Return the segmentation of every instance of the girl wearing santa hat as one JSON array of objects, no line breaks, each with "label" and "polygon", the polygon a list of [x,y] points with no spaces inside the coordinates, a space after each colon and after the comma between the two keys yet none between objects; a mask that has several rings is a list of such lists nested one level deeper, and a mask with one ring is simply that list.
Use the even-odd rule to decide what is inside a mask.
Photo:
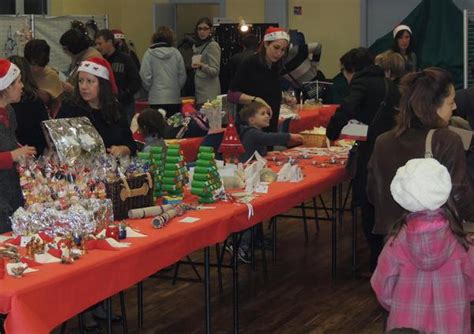
[{"label": "girl wearing santa hat", "polygon": [[64,103],[58,114],[57,118],[76,117],[88,117],[103,139],[107,152],[115,156],[133,155],[136,151],[136,146],[126,119],[122,117],[123,113],[120,110],[120,106],[116,96],[118,90],[115,81],[113,72],[109,63],[104,58],[92,58],[82,62],[78,68],[78,78],[74,92],[74,98],[72,102]]},{"label": "girl wearing santa hat", "polygon": [[[273,27],[269,27],[266,32],[262,43],[258,52],[243,61],[231,83],[228,95],[228,100],[241,105],[256,102],[262,103],[270,109],[272,113],[270,124],[264,131],[271,132],[277,132],[280,107],[282,96],[282,92],[280,84],[280,75],[283,65],[283,58],[287,50],[290,39],[289,35],[284,29]],[[240,118],[237,116],[236,124],[241,125]]]},{"label": "girl wearing santa hat", "polygon": [[392,50],[401,54],[404,58],[406,62],[406,71],[415,71],[417,68],[417,58],[414,49],[413,45],[414,45],[411,28],[409,26],[401,24],[394,28],[393,32],[393,36],[394,40],[393,43]]},{"label": "girl wearing santa hat", "polygon": [[33,156],[36,152],[34,147],[28,146],[20,146],[15,135],[16,125],[15,113],[9,104],[20,102],[23,88],[21,80],[20,71],[16,65],[5,59],[0,59],[0,188],[2,191],[0,193],[0,233],[11,230],[8,217],[19,207],[23,204],[23,198],[15,165],[18,162],[22,159]]}]

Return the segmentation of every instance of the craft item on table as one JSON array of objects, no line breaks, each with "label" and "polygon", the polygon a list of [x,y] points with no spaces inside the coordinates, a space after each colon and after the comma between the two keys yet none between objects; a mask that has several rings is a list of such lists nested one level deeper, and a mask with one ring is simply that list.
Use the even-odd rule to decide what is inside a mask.
[{"label": "craft item on table", "polygon": [[198,196],[200,203],[213,203],[224,192],[223,183],[216,164],[212,147],[201,146],[199,150],[198,157],[194,171],[191,189],[191,193]]},{"label": "craft item on table", "polygon": [[165,155],[165,149],[159,146],[152,146],[149,152],[139,152],[138,157],[142,160],[148,163],[152,172],[154,176],[154,187],[153,192],[155,201],[157,198],[162,196],[162,180],[164,167]]},{"label": "craft item on table", "polygon": [[74,260],[71,255],[71,252],[69,248],[66,244],[62,244],[60,249],[61,251],[61,263],[66,264],[71,264],[75,261]]},{"label": "craft item on table", "polygon": [[236,164],[227,164],[219,169],[219,173],[222,179],[224,187],[226,191],[228,190],[241,189],[245,187],[245,173],[242,164],[234,165]]},{"label": "craft item on table", "polygon": [[35,262],[43,264],[52,263],[59,263],[61,262],[61,258],[59,256],[59,258],[50,254],[49,252],[45,252],[47,253],[35,254],[34,257]]},{"label": "craft item on table", "polygon": [[227,198],[232,202],[246,205],[248,212],[248,219],[249,221],[253,215],[254,217],[254,209],[251,203],[251,201],[255,199],[256,197],[254,194],[246,192],[238,192],[236,193],[228,194]]},{"label": "craft item on table", "polygon": [[307,130],[303,131],[300,133],[303,137],[303,144],[304,146],[313,147],[329,147],[330,143],[326,136],[326,129],[323,127],[315,127],[311,130]]},{"label": "craft item on table", "polygon": [[119,240],[122,240],[127,238],[127,225],[125,221],[121,221],[119,225]]},{"label": "craft item on table", "polygon": [[263,182],[273,182],[277,180],[278,175],[273,170],[268,168],[265,168],[260,171],[260,181]]},{"label": "craft item on table", "polygon": [[277,181],[280,182],[298,182],[302,180],[303,178],[303,174],[301,168],[296,164],[292,165],[291,162],[286,162],[278,173]]},{"label": "craft item on table", "polygon": [[169,204],[165,204],[167,205],[163,205],[147,207],[138,209],[129,210],[128,215],[129,219],[140,219],[142,218],[156,216],[161,214],[173,208],[173,205]]},{"label": "craft item on table", "polygon": [[222,129],[222,118],[224,114],[222,108],[221,101],[217,99],[214,99],[203,104],[200,110],[201,113],[205,115],[206,119],[208,120],[209,128],[210,133],[216,132]]},{"label": "craft item on table", "polygon": [[174,196],[183,196],[184,187],[188,181],[188,173],[185,164],[184,158],[179,145],[168,145],[164,168],[163,176],[162,181],[162,190],[169,195]]},{"label": "craft item on table", "polygon": [[233,162],[234,163],[238,163],[238,159],[241,154],[245,152],[245,150],[241,142],[233,119],[229,113],[229,122],[225,130],[221,144],[218,150],[219,153],[221,153],[227,163]]},{"label": "craft item on table", "polygon": [[6,247],[0,247],[0,258],[7,258],[13,261],[17,262],[19,261],[21,256],[16,247],[8,245],[4,246]]},{"label": "craft item on table", "polygon": [[342,128],[340,136],[341,139],[349,139],[361,141],[367,141],[368,125],[365,124],[358,121],[354,119],[352,119]]},{"label": "craft item on table", "polygon": [[42,231],[51,236],[87,235],[103,228],[113,221],[112,204],[110,200],[84,199],[64,210],[58,210],[47,203],[33,206],[31,210],[26,210],[21,207],[15,211],[11,219],[13,232],[17,235],[27,236]]},{"label": "craft item on table", "polygon": [[[258,186],[260,182],[260,173],[266,166],[267,161],[256,151],[254,153],[247,162],[247,167],[245,169],[245,191],[248,193],[253,193]],[[256,161],[252,162],[253,163],[248,164],[255,156]]]},{"label": "craft item on table", "polygon": [[175,205],[182,203],[184,196],[164,196],[163,198],[163,202],[164,204]]},{"label": "craft item on table", "polygon": [[[291,119],[299,119],[301,118],[297,108],[291,106],[286,104],[282,104],[280,107],[280,111],[279,118],[280,120]],[[299,107],[301,108],[300,110],[303,108]]]},{"label": "craft item on table", "polygon": [[[7,273],[11,276],[16,277],[22,277],[25,272],[26,274],[28,267],[29,266],[25,263],[19,262],[15,263],[7,263],[6,266]],[[35,270],[34,270],[32,271],[37,271]]]},{"label": "craft item on table", "polygon": [[68,118],[47,120],[42,122],[44,133],[50,150],[55,150],[58,154],[59,158],[62,163],[67,163],[72,164],[82,159],[88,159],[105,154],[105,146],[101,137],[95,128],[87,117],[78,117],[76,118]]},{"label": "craft item on table", "polygon": [[109,224],[111,225],[107,226],[105,236],[106,234],[106,238],[112,238],[118,241],[119,237],[119,226],[114,224]]},{"label": "craft item on table", "polygon": [[195,207],[191,205],[182,203],[167,210],[161,214],[155,217],[152,221],[152,227],[157,228],[157,229],[162,228],[174,217],[183,215],[186,211],[195,209]]}]

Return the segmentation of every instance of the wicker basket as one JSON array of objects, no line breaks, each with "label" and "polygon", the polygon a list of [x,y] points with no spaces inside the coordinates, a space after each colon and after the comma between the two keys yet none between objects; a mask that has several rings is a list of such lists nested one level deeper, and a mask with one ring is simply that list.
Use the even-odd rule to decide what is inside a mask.
[{"label": "wicker basket", "polygon": [[303,136],[303,144],[304,146],[313,147],[326,147],[327,145],[327,139],[326,135],[321,134],[317,134],[305,132],[303,132],[299,133]]},{"label": "wicker basket", "polygon": [[116,181],[107,183],[106,186],[107,197],[112,200],[113,210],[115,220],[121,220],[127,218],[129,209],[148,207],[153,205],[153,176],[149,173],[127,178],[121,178]]}]

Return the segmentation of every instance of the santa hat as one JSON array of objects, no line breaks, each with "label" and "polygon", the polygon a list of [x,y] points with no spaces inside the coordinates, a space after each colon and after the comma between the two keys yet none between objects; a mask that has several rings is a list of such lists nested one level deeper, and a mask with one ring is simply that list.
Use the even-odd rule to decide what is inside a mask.
[{"label": "santa hat", "polygon": [[263,42],[268,42],[277,40],[282,39],[286,40],[288,42],[290,41],[290,37],[288,33],[285,29],[270,26],[266,31],[264,37]]},{"label": "santa hat", "polygon": [[426,210],[435,210],[441,207],[447,200],[450,194],[452,186],[450,175],[446,167],[440,164],[436,159],[430,158],[422,159],[411,159],[403,166],[398,169],[390,187],[391,193],[396,202],[405,209],[411,212],[416,212]]},{"label": "santa hat", "polygon": [[16,79],[20,74],[20,69],[13,63],[6,59],[0,59],[0,91],[2,91],[9,87]]},{"label": "santa hat", "polygon": [[405,30],[408,31],[412,36],[412,32],[409,26],[401,24],[394,28],[393,33],[393,38],[395,38],[397,34],[401,31]]},{"label": "santa hat", "polygon": [[108,61],[102,58],[91,58],[87,60],[82,61],[78,69],[78,72],[85,72],[107,80],[110,82],[111,87],[114,94],[118,94],[118,89],[115,80],[114,74],[110,64]]},{"label": "santa hat", "polygon": [[125,39],[125,35],[124,34],[121,30],[117,29],[112,29],[111,32],[113,33],[114,37],[114,39]]}]

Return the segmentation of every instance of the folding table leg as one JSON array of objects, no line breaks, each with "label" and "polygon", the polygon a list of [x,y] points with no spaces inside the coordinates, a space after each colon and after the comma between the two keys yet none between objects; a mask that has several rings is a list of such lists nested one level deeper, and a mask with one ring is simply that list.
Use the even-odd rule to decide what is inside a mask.
[{"label": "folding table leg", "polygon": [[275,263],[276,263],[276,259],[277,243],[277,218],[276,216],[271,218],[272,222],[272,262]]},{"label": "folding table leg", "polygon": [[307,221],[306,211],[306,207],[304,202],[303,201],[301,205],[302,211],[302,215],[304,227],[305,239],[306,244],[309,240],[308,232]]},{"label": "folding table leg", "polygon": [[357,269],[357,217],[358,211],[356,206],[352,205],[352,269],[354,273]]},{"label": "folding table leg", "polygon": [[337,187],[335,186],[333,187],[332,188],[332,221],[332,278],[333,282],[336,278],[337,264],[337,212],[336,208],[337,192]]},{"label": "folding table leg", "polygon": [[205,297],[205,320],[206,332],[207,334],[211,333],[211,313],[210,286],[210,252],[209,247],[205,247],[204,250],[204,275]]},{"label": "folding table leg", "polygon": [[128,327],[126,315],[126,311],[125,300],[124,291],[121,291],[119,294],[120,304],[121,308],[122,324],[123,332],[124,334],[128,334]]},{"label": "folding table leg", "polygon": [[319,234],[320,230],[319,221],[317,205],[317,201],[316,197],[313,197],[312,199],[314,212],[314,216],[316,227],[316,234]]},{"label": "folding table leg", "polygon": [[106,299],[106,303],[107,319],[107,333],[112,334],[112,298],[110,297]]},{"label": "folding table leg", "polygon": [[138,283],[137,288],[137,297],[138,317],[138,328],[143,328],[144,320],[144,313],[143,294],[143,281],[142,281]]},{"label": "folding table leg", "polygon": [[[233,275],[233,318],[234,334],[237,334],[239,331],[239,293],[238,270],[238,258],[237,253],[234,249],[233,256],[233,263],[232,267]],[[233,245],[237,245],[237,235],[233,232],[232,239]]]}]

